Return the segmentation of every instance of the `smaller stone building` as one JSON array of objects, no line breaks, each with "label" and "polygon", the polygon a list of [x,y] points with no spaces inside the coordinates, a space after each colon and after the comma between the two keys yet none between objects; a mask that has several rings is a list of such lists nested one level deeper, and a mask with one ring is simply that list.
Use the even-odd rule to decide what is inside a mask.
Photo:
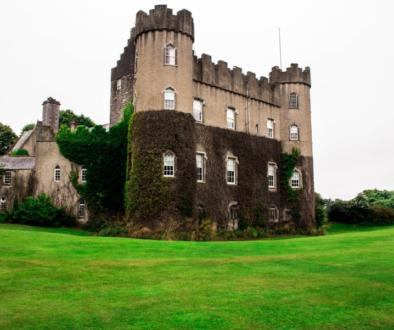
[{"label": "smaller stone building", "polygon": [[[70,175],[71,169],[77,169],[81,172],[79,176],[80,180],[84,180],[86,176],[86,171],[82,165],[76,164],[71,162],[60,154],[58,146],[55,139],[55,135],[58,131],[59,121],[60,103],[52,98],[48,98],[43,104],[42,121],[38,121],[36,126],[33,130],[25,132],[11,149],[8,155],[0,157],[0,163],[5,165],[6,171],[0,183],[0,211],[3,212],[12,208],[15,197],[21,202],[26,196],[37,196],[42,193],[45,193],[51,197],[53,203],[58,206],[67,206],[66,211],[77,216],[80,223],[86,222],[88,218],[84,202],[77,193],[70,181]],[[13,151],[18,149],[24,149],[28,151],[29,157],[9,156]]]}]

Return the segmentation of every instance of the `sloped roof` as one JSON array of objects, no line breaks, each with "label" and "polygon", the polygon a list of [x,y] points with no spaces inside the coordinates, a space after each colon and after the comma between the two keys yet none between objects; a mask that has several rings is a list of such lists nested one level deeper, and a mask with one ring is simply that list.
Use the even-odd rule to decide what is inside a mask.
[{"label": "sloped roof", "polygon": [[24,131],[22,135],[17,141],[14,145],[9,152],[10,153],[18,149],[22,149],[22,148],[25,143],[29,138],[33,132],[33,130],[28,130],[30,131]]},{"label": "sloped roof", "polygon": [[17,156],[13,157],[7,156],[3,156],[1,157],[0,158],[0,164],[4,164],[6,169],[13,170],[31,170],[35,169],[35,161],[36,161],[35,157],[25,157]]}]

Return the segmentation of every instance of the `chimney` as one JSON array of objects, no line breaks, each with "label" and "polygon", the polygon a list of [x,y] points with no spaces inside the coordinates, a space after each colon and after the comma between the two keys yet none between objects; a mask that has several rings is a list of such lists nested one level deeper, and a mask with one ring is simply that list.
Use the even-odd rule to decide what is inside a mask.
[{"label": "chimney", "polygon": [[60,106],[60,102],[59,102],[51,97],[49,97],[43,104],[43,108],[42,125],[45,126],[50,126],[55,133],[57,133],[59,129],[59,120]]}]

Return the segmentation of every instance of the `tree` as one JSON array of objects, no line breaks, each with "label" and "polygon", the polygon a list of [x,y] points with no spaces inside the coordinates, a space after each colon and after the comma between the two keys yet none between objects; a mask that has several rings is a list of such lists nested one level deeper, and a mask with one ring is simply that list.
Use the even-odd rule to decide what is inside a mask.
[{"label": "tree", "polygon": [[24,133],[22,132],[29,131],[35,128],[35,124],[33,123],[29,123],[31,124],[26,124],[22,129],[20,136]]},{"label": "tree", "polygon": [[88,117],[83,116],[85,115],[76,115],[72,110],[68,109],[66,110],[61,110],[59,116],[59,127],[66,126],[70,129],[71,124],[74,119],[78,119],[77,120],[78,125],[82,125],[88,127],[93,127],[97,125]]},{"label": "tree", "polygon": [[12,129],[12,128],[7,125],[3,125],[0,121],[0,156],[6,154],[10,148],[16,141],[18,137],[17,136]]}]

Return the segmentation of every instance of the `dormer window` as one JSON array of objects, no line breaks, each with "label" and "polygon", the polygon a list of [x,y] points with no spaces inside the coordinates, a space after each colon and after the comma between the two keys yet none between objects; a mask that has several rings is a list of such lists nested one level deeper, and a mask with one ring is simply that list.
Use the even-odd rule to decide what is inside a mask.
[{"label": "dormer window", "polygon": [[289,96],[289,108],[298,108],[298,95],[297,97],[296,93],[291,93]]},{"label": "dormer window", "polygon": [[175,66],[177,63],[176,59],[177,53],[177,51],[175,47],[171,42],[164,47],[165,56],[164,57],[164,64],[167,65],[171,65]]},{"label": "dormer window", "polygon": [[164,108],[172,110],[175,109],[175,91],[173,88],[169,87],[164,92]]}]

